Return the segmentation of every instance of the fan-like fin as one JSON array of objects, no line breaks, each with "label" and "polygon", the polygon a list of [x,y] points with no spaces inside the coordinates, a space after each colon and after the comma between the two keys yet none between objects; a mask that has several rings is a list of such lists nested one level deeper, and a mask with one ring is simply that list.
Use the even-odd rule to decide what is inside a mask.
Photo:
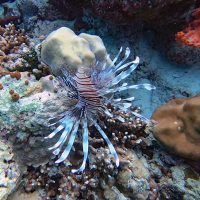
[{"label": "fan-like fin", "polygon": [[72,147],[77,133],[79,126],[80,120],[79,120],[75,123],[74,128],[70,136],[67,146],[63,152],[60,157],[55,163],[60,163],[64,161],[68,156]]},{"label": "fan-like fin", "polygon": [[121,47],[118,53],[114,59],[113,60],[109,67],[109,70],[112,71],[114,71],[112,70],[116,68],[115,67],[113,68],[114,65],[118,59],[123,49],[122,47]]},{"label": "fan-like fin", "polygon": [[[115,69],[117,69],[126,61],[130,54],[130,49],[127,47],[125,51],[125,55],[123,59],[115,66]],[[121,53],[121,52],[120,51],[120,53]]]},{"label": "fan-like fin", "polygon": [[54,156],[55,155],[58,155],[62,149],[62,148],[66,141],[69,135],[72,130],[75,123],[75,122],[72,124],[71,125],[73,126],[69,127],[69,128],[66,133],[64,138],[61,143],[62,144],[58,144],[57,147],[59,145],[59,147],[53,151]]},{"label": "fan-like fin", "polygon": [[[132,64],[127,70],[123,71],[118,75],[111,81],[111,86],[113,86],[117,84],[122,81],[122,80],[126,78],[135,70],[139,63],[139,57],[136,57],[135,61],[133,61],[124,65],[125,67],[131,64]],[[123,67],[122,65],[120,68]]]},{"label": "fan-like fin", "polygon": [[122,86],[112,89],[110,89],[106,90],[100,94],[102,95],[102,93],[104,94],[103,95],[111,93],[119,92],[130,89],[139,89],[143,88],[149,90],[156,89],[156,87],[150,84],[137,84],[139,85],[135,85],[125,86],[126,87]]},{"label": "fan-like fin", "polygon": [[48,149],[51,150],[55,149],[60,146],[60,145],[66,141],[67,137],[71,131],[73,127],[74,123],[74,121],[72,120],[70,120],[65,123],[66,125],[66,126],[59,139],[57,143],[53,146]]}]

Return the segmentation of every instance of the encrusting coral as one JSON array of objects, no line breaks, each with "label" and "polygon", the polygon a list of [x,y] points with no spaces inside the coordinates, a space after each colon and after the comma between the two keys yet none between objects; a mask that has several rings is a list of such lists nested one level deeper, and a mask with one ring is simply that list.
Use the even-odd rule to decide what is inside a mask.
[{"label": "encrusting coral", "polygon": [[183,157],[194,160],[200,160],[200,102],[200,96],[195,96],[195,97],[184,99],[175,99],[170,101],[166,104],[157,109],[152,116],[152,119],[158,123],[155,127],[153,132],[155,137],[162,143],[172,152]]},{"label": "encrusting coral", "polygon": [[194,20],[190,23],[188,27],[182,31],[178,32],[176,35],[176,40],[180,43],[184,44],[185,45],[196,47],[200,47],[200,8],[199,8],[195,10],[192,15],[194,18]]}]

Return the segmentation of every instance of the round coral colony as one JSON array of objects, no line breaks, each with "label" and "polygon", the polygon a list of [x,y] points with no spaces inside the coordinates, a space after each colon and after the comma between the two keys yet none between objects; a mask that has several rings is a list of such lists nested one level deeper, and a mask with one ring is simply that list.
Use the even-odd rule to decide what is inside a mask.
[{"label": "round coral colony", "polygon": [[3,88],[3,84],[1,82],[0,84],[0,90],[4,89]]},{"label": "round coral colony", "polygon": [[27,85],[29,85],[29,80],[25,80],[24,84]]},{"label": "round coral colony", "polygon": [[15,102],[19,100],[20,97],[18,93],[14,93],[11,95],[12,101],[14,101]]},{"label": "round coral colony", "polygon": [[12,89],[10,89],[9,92],[10,95],[14,94],[14,90]]}]

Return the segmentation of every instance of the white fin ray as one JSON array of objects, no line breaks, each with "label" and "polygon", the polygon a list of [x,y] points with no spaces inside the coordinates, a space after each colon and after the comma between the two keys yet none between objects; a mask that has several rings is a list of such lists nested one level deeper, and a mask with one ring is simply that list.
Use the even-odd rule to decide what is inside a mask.
[{"label": "white fin ray", "polygon": [[45,137],[45,139],[49,139],[53,138],[56,134],[65,128],[66,127],[62,124],[58,126],[52,133]]},{"label": "white fin ray", "polygon": [[111,87],[118,84],[120,82],[126,78],[135,70],[139,63],[139,57],[136,57],[135,61],[133,61],[124,65],[127,66],[125,65],[129,66],[127,65],[132,64],[127,70],[123,71],[112,80],[110,85]]},{"label": "white fin ray", "polygon": [[76,124],[75,122],[74,128],[70,136],[67,146],[63,152],[60,157],[55,163],[60,163],[64,161],[68,156],[70,152],[74,142],[79,126],[80,120],[78,120],[77,122],[76,120]]},{"label": "white fin ray", "polygon": [[59,139],[57,143],[53,146],[48,149],[51,150],[55,149],[65,142],[67,138],[73,127],[74,123],[74,122],[73,120],[69,120],[68,123],[64,123],[66,124],[66,126]]},{"label": "white fin ray", "polygon": [[116,165],[118,168],[119,164],[119,158],[116,151],[114,147],[105,133],[97,123],[98,122],[93,121],[94,123],[94,125],[104,139],[108,145],[110,151],[113,156],[114,156]]},{"label": "white fin ray", "polygon": [[125,86],[126,87],[122,86],[112,89],[105,90],[105,91],[101,93],[103,95],[111,93],[119,92],[130,89],[140,89],[145,88],[143,89],[151,90],[156,89],[156,87],[150,84],[137,84],[139,85],[135,85]]},{"label": "white fin ray", "polygon": [[88,153],[89,141],[88,143],[89,138],[88,137],[89,133],[88,129],[87,120],[88,119],[84,118],[83,123],[83,142],[82,140],[83,144],[83,152],[84,156],[82,164],[80,168],[76,170],[74,169],[73,168],[72,173],[76,173],[83,172],[85,170],[86,162],[88,157]]}]

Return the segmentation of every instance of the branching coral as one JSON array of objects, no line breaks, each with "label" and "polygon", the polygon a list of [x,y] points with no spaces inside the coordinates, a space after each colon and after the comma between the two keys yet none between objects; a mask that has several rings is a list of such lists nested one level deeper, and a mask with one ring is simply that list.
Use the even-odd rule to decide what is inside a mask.
[{"label": "branching coral", "polygon": [[1,27],[0,28],[0,44],[1,52],[2,50],[5,54],[17,52],[16,51],[19,49],[20,45],[24,43],[27,44],[28,40],[27,36],[25,36],[25,35],[22,31],[16,30],[15,26],[12,24],[7,24],[5,28]]},{"label": "branching coral", "polygon": [[187,28],[182,31],[178,32],[176,35],[176,40],[181,43],[185,45],[197,47],[200,47],[200,7],[193,12],[193,16],[195,19],[191,22]]},{"label": "branching coral", "polygon": [[18,30],[13,24],[9,24],[4,27],[0,26],[0,76],[10,73],[9,71],[28,71],[36,76],[38,79],[45,75],[48,75],[49,73],[48,67],[38,61],[37,55],[33,47],[34,44],[32,43],[30,39],[24,32],[24,30]]}]

